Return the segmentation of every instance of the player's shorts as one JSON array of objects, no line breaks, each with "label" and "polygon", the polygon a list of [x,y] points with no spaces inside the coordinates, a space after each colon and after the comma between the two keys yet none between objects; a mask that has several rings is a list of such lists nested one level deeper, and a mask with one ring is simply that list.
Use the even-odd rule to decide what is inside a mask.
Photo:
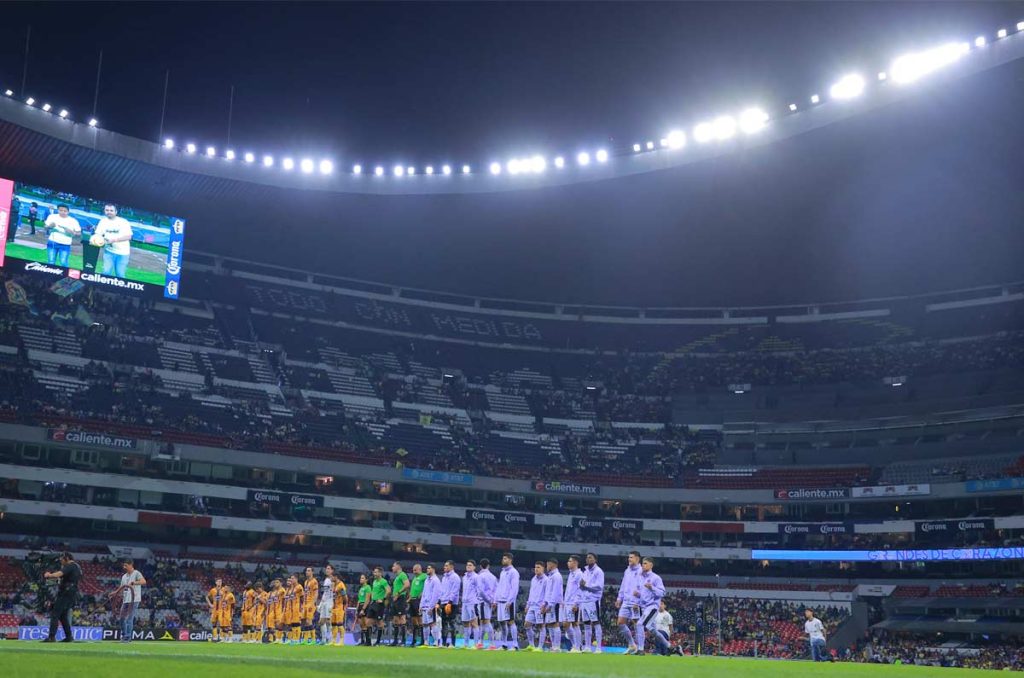
[{"label": "player's shorts", "polygon": [[533,625],[538,625],[543,624],[543,615],[541,612],[539,607],[529,607],[526,612],[525,619],[526,623]]},{"label": "player's shorts", "polygon": [[516,613],[514,602],[497,602],[496,618],[498,622],[502,622],[515,621]]},{"label": "player's shorts", "polygon": [[646,630],[650,630],[652,631],[656,629],[656,625],[655,618],[658,612],[659,606],[657,605],[649,605],[642,610],[641,622]]},{"label": "player's shorts", "polygon": [[253,626],[254,620],[254,614],[251,612],[243,612],[241,616],[241,624],[244,626]]},{"label": "player's shorts", "polygon": [[406,614],[409,608],[409,602],[407,598],[401,597],[393,600],[391,604],[391,610],[392,616],[402,616]]},{"label": "player's shorts", "polygon": [[377,620],[383,618],[384,606],[384,601],[373,601],[368,605],[366,612],[366,617],[370,619]]},{"label": "player's shorts", "polygon": [[579,605],[580,616],[580,620],[585,623],[591,623],[600,622],[600,605],[598,601],[587,601]]},{"label": "player's shorts", "polygon": [[482,602],[479,607],[480,607],[479,614],[479,619],[483,621],[489,621],[492,619],[493,605],[489,603]]},{"label": "player's shorts", "polygon": [[564,605],[560,604],[556,604],[552,606],[549,605],[547,611],[544,615],[544,624],[550,624],[557,623],[559,620],[559,614]]},{"label": "player's shorts", "polygon": [[433,607],[423,608],[419,610],[419,615],[424,626],[428,626],[436,622],[436,613]]},{"label": "player's shorts", "polygon": [[280,624],[280,617],[276,614],[268,613],[266,620],[266,627],[269,629],[276,629]]},{"label": "player's shorts", "polygon": [[408,610],[410,615],[416,617],[420,615],[421,598],[410,598],[408,602]]},{"label": "player's shorts", "polygon": [[301,612],[300,618],[300,622],[305,625],[311,625],[313,622],[314,616],[317,610],[317,607],[304,607]]},{"label": "player's shorts", "polygon": [[576,624],[579,622],[579,609],[573,610],[573,605],[569,604],[563,604],[559,606],[559,617],[558,621],[561,623]]},{"label": "player's shorts", "polygon": [[298,626],[301,622],[301,616],[298,611],[291,611],[285,614],[285,625],[292,626]]},{"label": "player's shorts", "polygon": [[461,612],[461,621],[465,623],[479,620],[479,604],[470,604],[468,605],[463,605]]},{"label": "player's shorts", "polygon": [[334,607],[331,613],[331,623],[335,625],[342,624],[346,623],[346,609],[343,607]]},{"label": "player's shorts", "polygon": [[641,609],[638,605],[623,603],[618,610],[618,617],[627,620],[636,620],[640,618],[641,613]]},{"label": "player's shorts", "polygon": [[330,601],[324,601],[320,603],[317,609],[322,624],[324,622],[332,616],[333,608],[333,603]]}]

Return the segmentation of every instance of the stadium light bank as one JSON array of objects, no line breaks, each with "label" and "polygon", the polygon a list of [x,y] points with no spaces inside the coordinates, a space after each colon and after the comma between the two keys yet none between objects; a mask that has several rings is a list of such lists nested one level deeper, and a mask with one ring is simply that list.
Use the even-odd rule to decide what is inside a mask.
[{"label": "stadium light bank", "polygon": [[[829,99],[839,102],[859,97],[869,92],[870,86],[879,87],[891,84],[902,86],[913,84],[977,51],[986,49],[993,42],[1024,34],[1024,20],[1015,24],[1015,31],[1002,27],[990,35],[978,35],[969,41],[950,42],[925,50],[903,54],[892,60],[887,70],[879,71],[875,80],[869,81],[859,73],[853,72],[843,76],[829,87]],[[688,133],[676,127],[656,141],[635,142],[613,152],[604,148],[577,151],[575,165],[581,172],[603,164],[620,155],[669,152],[678,152],[685,149],[690,139],[700,144],[728,141],[739,134],[755,135],[771,124],[772,115],[760,107],[751,107],[735,114],[723,113],[694,124]],[[507,174],[511,176],[544,173],[550,164],[543,153],[523,157],[515,157],[503,163],[494,161],[484,165],[491,175]],[[261,164],[265,168],[278,167],[287,173],[298,167],[303,174],[327,177],[335,174],[335,161],[326,158],[316,162],[306,157],[297,163],[287,156],[278,166],[271,155],[263,155]],[[395,178],[418,176],[427,180],[473,174],[472,165],[463,162],[458,173],[454,172],[451,164],[443,164],[441,172],[436,172],[433,165],[427,165],[424,171],[418,175],[414,166],[395,165],[392,174]],[[99,128],[99,121],[92,116],[83,122],[73,121],[67,108],[56,107],[47,102],[36,109],[37,99],[20,93],[25,105],[73,124],[82,124],[90,128]],[[160,150],[192,156],[198,155],[196,144],[188,143],[181,147],[170,137],[160,142]],[[229,149],[219,156],[214,145],[206,146],[205,158],[229,162],[235,160],[235,152]],[[802,107],[792,100],[776,117],[799,114]],[[556,155],[550,163],[556,170],[565,170],[567,166],[564,155]],[[816,92],[805,99],[812,107],[823,104],[823,97]],[[350,166],[348,173],[357,176],[363,174],[363,164],[357,163]],[[255,164],[256,156],[252,151],[244,154],[245,164]],[[373,172],[374,177],[387,177],[382,165],[376,165]],[[8,87],[2,92],[5,97],[13,99],[17,93]]]}]

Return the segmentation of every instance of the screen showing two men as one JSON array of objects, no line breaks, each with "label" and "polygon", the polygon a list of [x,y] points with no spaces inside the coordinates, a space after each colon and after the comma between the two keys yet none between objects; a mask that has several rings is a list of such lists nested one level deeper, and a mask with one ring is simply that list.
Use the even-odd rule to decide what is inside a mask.
[{"label": "screen showing two men", "polygon": [[165,298],[177,299],[179,293],[185,226],[185,220],[129,206],[85,197],[53,189],[0,178],[0,266],[73,279],[129,291],[142,292],[160,286]]}]

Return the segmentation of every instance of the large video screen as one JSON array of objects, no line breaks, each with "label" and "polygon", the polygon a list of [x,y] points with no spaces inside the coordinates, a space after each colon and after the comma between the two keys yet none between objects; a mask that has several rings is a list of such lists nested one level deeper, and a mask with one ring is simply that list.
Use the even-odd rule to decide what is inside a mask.
[{"label": "large video screen", "polygon": [[55,189],[0,178],[0,266],[76,280],[132,292],[162,291],[165,298],[176,299],[179,295],[186,220],[117,203],[77,195]]}]

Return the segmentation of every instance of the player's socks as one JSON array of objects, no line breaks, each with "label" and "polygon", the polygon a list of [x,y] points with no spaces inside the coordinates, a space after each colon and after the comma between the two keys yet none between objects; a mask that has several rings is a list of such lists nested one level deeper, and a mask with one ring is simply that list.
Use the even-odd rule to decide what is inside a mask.
[{"label": "player's socks", "polygon": [[547,630],[546,626],[539,626],[538,637],[538,641],[537,646],[539,649],[543,649],[544,644]]},{"label": "player's socks", "polygon": [[527,640],[529,646],[534,646],[535,642],[535,635],[533,627],[527,627],[526,632]]},{"label": "player's socks", "polygon": [[594,642],[597,648],[600,649],[602,645],[603,635],[603,631],[600,622],[593,624],[593,630]]},{"label": "player's socks", "polygon": [[562,635],[560,630],[557,625],[549,629],[549,632],[551,636],[551,646],[552,650],[561,650],[561,639]]},{"label": "player's socks", "polygon": [[623,624],[619,626],[619,627],[624,636],[627,638],[627,646],[635,646],[635,639],[631,630],[627,624]]},{"label": "player's socks", "polygon": [[660,632],[655,631],[653,635],[654,641],[657,646],[663,653],[667,655],[670,651],[671,647],[669,643]]},{"label": "player's socks", "polygon": [[643,652],[645,648],[645,630],[644,626],[642,622],[638,622],[636,625],[636,643],[638,651]]},{"label": "player's socks", "polygon": [[433,636],[435,644],[439,644],[443,638],[443,634],[442,625],[440,619],[434,623],[433,627]]},{"label": "player's socks", "polygon": [[589,650],[591,646],[592,638],[592,629],[591,625],[585,625],[583,631],[583,649]]},{"label": "player's socks", "polygon": [[508,623],[509,630],[508,635],[508,646],[513,649],[519,649],[518,640],[518,630],[517,626],[514,621]]},{"label": "player's socks", "polygon": [[381,644],[384,630],[382,626],[377,628],[376,640],[376,644],[379,645]]}]

